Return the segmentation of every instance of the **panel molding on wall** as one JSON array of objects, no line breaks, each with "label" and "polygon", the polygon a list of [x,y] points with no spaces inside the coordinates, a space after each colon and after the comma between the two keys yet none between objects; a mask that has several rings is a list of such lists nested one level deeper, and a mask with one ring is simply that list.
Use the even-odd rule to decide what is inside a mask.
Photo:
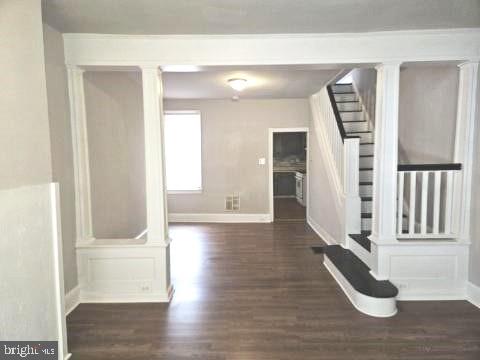
[{"label": "panel molding on wall", "polygon": [[378,253],[378,259],[382,259],[379,267],[384,268],[384,273],[388,274],[388,278],[399,290],[398,300],[456,300],[465,299],[468,270],[468,245],[462,244],[431,241],[420,243],[385,245],[378,245],[373,247]]},{"label": "panel molding on wall", "polygon": [[[96,303],[100,302],[117,303],[140,302],[169,302],[173,294],[171,283],[165,291],[164,280],[160,271],[166,267],[163,261],[167,248],[159,245],[117,245],[97,246],[93,245],[77,247],[78,265],[80,293],[78,297],[78,303]],[[72,299],[73,308],[76,302]],[[77,294],[72,294],[73,299]]]}]

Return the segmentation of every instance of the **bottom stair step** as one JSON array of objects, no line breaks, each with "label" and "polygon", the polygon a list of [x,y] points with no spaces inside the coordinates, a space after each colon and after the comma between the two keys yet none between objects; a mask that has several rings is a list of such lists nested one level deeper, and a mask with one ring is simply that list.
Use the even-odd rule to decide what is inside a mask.
[{"label": "bottom stair step", "polygon": [[396,304],[396,297],[398,293],[398,289],[388,280],[377,281],[370,273],[370,270],[353,252],[338,245],[332,245],[325,248],[324,264],[334,277],[355,307],[360,311],[368,315],[379,317],[387,317],[395,315],[397,311]]},{"label": "bottom stair step", "polygon": [[350,238],[351,238],[355,241],[366,250],[369,252],[371,251],[371,242],[368,238],[368,237],[370,234],[370,232],[365,232],[361,234],[349,234]]}]

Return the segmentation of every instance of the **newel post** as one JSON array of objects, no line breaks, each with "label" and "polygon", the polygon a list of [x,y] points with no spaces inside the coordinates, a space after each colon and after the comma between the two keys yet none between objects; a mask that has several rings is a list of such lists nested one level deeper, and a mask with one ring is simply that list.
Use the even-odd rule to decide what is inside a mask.
[{"label": "newel post", "polygon": [[388,278],[388,269],[379,268],[378,264],[382,263],[379,258],[378,247],[383,244],[393,243],[397,241],[396,236],[397,185],[398,149],[398,125],[399,95],[400,63],[387,63],[376,66],[377,74],[376,97],[375,130],[373,198],[372,221],[372,232],[371,239],[373,243],[373,252],[376,259],[372,267],[373,274],[380,278]]},{"label": "newel post", "polygon": [[470,224],[471,196],[473,165],[475,122],[477,109],[477,96],[479,77],[478,67],[479,69],[479,61],[469,61],[459,65],[459,84],[457,110],[455,143],[454,162],[462,164],[462,176],[455,178],[453,219],[452,224],[454,233],[458,233],[459,240],[468,242],[470,239]]}]

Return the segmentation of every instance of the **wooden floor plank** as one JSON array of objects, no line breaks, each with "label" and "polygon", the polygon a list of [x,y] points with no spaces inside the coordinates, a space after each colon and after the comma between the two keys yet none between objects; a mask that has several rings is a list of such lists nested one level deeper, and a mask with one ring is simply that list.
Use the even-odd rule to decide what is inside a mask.
[{"label": "wooden floor plank", "polygon": [[172,250],[172,273],[176,290],[172,304],[82,304],[70,314],[67,321],[69,345],[74,360],[127,359],[271,360],[366,359],[418,360],[439,359],[451,360],[480,359],[480,310],[464,301],[420,302],[399,302],[399,313],[393,318],[380,319],[367,316],[355,310],[322,264],[322,255],[316,255],[309,248],[313,245],[322,245],[322,241],[303,223],[276,223],[269,224],[171,224]]}]

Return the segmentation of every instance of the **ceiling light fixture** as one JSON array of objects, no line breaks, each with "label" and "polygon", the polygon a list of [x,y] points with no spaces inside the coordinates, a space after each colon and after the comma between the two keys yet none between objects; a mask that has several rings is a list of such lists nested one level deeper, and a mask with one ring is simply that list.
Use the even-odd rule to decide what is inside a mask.
[{"label": "ceiling light fixture", "polygon": [[228,80],[228,84],[235,90],[240,92],[246,89],[248,85],[248,83],[246,79],[238,78],[233,78],[235,79],[230,79]]}]

